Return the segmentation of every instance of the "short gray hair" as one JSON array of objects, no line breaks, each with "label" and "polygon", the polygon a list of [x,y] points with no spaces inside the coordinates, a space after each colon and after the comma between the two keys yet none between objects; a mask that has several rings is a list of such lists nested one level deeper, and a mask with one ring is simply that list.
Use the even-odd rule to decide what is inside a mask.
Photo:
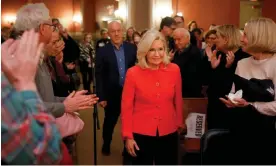
[{"label": "short gray hair", "polygon": [[39,27],[39,25],[47,21],[49,21],[50,17],[48,8],[46,7],[44,3],[36,3],[34,4],[29,4],[25,5],[19,9],[16,16],[16,20],[14,26],[17,31],[27,31],[25,30],[35,29]]},{"label": "short gray hair", "polygon": [[173,34],[176,33],[180,33],[184,35],[186,37],[190,38],[190,34],[188,30],[184,28],[178,28],[174,30]]}]

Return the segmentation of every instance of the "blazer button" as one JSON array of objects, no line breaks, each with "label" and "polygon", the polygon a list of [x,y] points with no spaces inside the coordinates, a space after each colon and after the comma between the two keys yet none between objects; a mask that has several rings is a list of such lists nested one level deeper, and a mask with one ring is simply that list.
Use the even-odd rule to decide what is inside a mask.
[{"label": "blazer button", "polygon": [[156,82],[156,86],[158,87],[160,85],[159,82]]},{"label": "blazer button", "polygon": [[159,93],[156,95],[158,99],[159,97],[160,99],[160,94]]}]

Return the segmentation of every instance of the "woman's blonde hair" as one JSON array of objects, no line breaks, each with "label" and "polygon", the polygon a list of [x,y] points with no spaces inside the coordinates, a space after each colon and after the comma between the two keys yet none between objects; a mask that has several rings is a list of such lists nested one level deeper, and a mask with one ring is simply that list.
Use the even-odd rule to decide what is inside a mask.
[{"label": "woman's blonde hair", "polygon": [[247,37],[248,41],[248,45],[246,46],[246,50],[252,52],[272,53],[276,53],[276,26],[275,22],[271,19],[267,18],[257,18],[250,20],[245,26],[244,32]]},{"label": "woman's blonde hair", "polygon": [[153,42],[156,40],[161,40],[163,43],[165,52],[164,50],[164,52],[165,54],[163,58],[163,62],[165,65],[165,66],[169,63],[170,63],[168,55],[168,51],[166,41],[163,35],[158,31],[154,29],[150,30],[148,30],[143,36],[140,41],[138,45],[137,56],[138,61],[138,65],[142,68],[149,68],[146,57],[148,52],[149,51],[151,47]]},{"label": "woman's blonde hair", "polygon": [[220,36],[227,39],[227,46],[226,46],[228,50],[230,50],[237,49],[241,47],[241,35],[240,30],[233,25],[220,25],[222,26],[218,26],[215,30],[217,31],[217,35],[221,35]]}]

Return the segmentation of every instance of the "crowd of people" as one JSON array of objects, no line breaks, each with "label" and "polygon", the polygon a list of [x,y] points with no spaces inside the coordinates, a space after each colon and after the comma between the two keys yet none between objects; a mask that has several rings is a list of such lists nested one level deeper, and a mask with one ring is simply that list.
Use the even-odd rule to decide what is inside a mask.
[{"label": "crowd of people", "polygon": [[[2,120],[1,124],[2,136],[2,151],[1,159],[3,164],[73,164],[70,154],[77,131],[60,125],[55,122],[73,123],[72,118],[78,117],[78,110],[90,110],[97,104],[104,109],[103,137],[102,154],[107,156],[111,155],[112,134],[121,114],[122,126],[123,155],[131,164],[145,165],[178,164],[178,135],[187,129],[182,115],[183,105],[183,98],[208,98],[207,120],[208,130],[215,129],[224,129],[229,130],[234,144],[229,150],[233,156],[240,159],[238,163],[233,159],[233,164],[275,164],[276,134],[276,97],[275,93],[276,83],[276,25],[274,21],[268,18],[256,18],[248,21],[242,31],[233,25],[211,25],[209,31],[204,31],[196,21],[191,21],[186,28],[184,17],[176,15],[175,17],[165,17],[161,21],[159,30],[153,28],[139,32],[133,27],[128,28],[124,40],[124,27],[120,22],[111,21],[106,29],[101,30],[101,39],[93,44],[92,33],[84,33],[82,41],[76,42],[69,34],[57,18],[50,18],[49,9],[42,3],[22,6],[17,13],[17,18],[10,35],[2,36],[1,63],[2,67],[1,80],[2,91],[1,98]],[[242,90],[242,97],[232,99],[227,94],[235,92]],[[80,85],[80,79],[77,74],[77,66],[79,66],[82,77],[83,90],[78,90]],[[91,81],[97,84],[95,93],[91,89]],[[71,134],[65,136],[60,133],[61,128]]]}]

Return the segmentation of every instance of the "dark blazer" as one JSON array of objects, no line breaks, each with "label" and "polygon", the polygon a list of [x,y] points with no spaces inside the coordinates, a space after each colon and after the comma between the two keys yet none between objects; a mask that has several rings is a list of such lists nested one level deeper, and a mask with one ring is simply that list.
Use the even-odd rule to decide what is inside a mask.
[{"label": "dark blazer", "polygon": [[199,49],[194,45],[190,44],[187,48],[184,49],[181,53],[177,51],[174,56],[174,59],[170,62],[177,64],[179,67],[181,72],[182,82],[182,97],[186,98],[187,97],[193,97],[197,98],[202,97],[201,91],[202,89],[202,77],[203,73],[201,65],[201,54]]},{"label": "dark blazer", "polygon": [[[113,46],[110,42],[103,47],[99,48],[96,53],[95,75],[96,77],[96,91],[98,98],[99,96],[99,101],[107,101],[111,98],[120,96],[122,92],[122,88],[119,83],[119,73],[117,61]],[[125,63],[125,67],[126,71],[131,67],[135,65],[136,59],[137,50],[134,44],[123,42],[124,49]]]}]

